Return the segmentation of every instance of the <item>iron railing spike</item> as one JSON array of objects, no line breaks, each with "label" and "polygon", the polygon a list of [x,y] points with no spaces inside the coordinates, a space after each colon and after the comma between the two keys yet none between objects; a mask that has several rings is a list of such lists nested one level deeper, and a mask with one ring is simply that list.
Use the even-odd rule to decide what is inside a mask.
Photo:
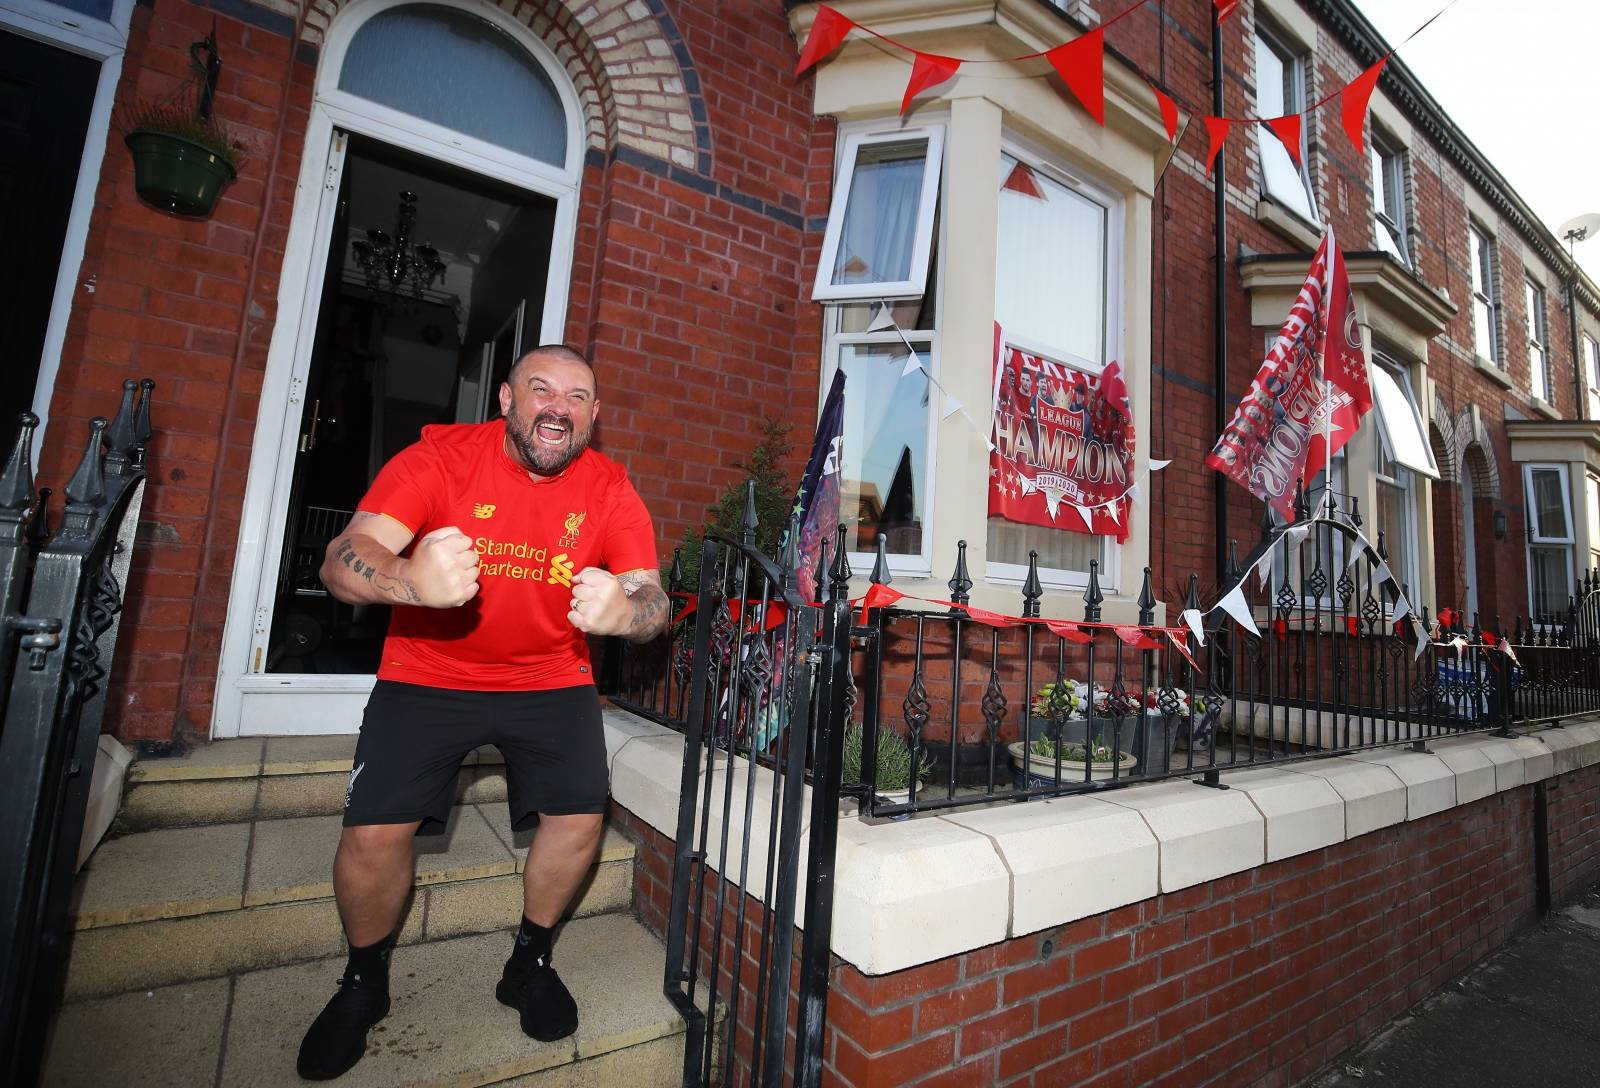
[{"label": "iron railing spike", "polygon": [[742,542],[749,547],[754,547],[759,523],[756,504],[756,480],[752,477],[747,482],[744,508],[741,519],[741,532]]},{"label": "iron railing spike", "polygon": [[834,599],[838,596],[831,592],[831,585],[829,579],[829,541],[825,535],[819,542],[817,566],[813,574],[816,598],[819,603]]},{"label": "iron railing spike", "polygon": [[1139,608],[1139,616],[1138,623],[1142,626],[1149,626],[1154,624],[1154,612],[1157,602],[1153,589],[1153,575],[1151,567],[1145,566],[1143,572],[1143,578],[1141,590],[1137,600]]},{"label": "iron railing spike", "polygon": [[1363,522],[1359,508],[1359,496],[1351,496],[1351,514],[1350,521],[1353,526],[1358,529],[1362,526]]},{"label": "iron railing spike", "polygon": [[835,597],[847,596],[848,592],[848,584],[854,573],[849,562],[847,545],[847,527],[841,523],[836,529],[836,541],[834,558],[830,571]]},{"label": "iron railing spike", "polygon": [[115,457],[121,462],[132,458],[137,445],[135,414],[135,401],[139,383],[134,378],[124,379],[121,402],[107,429],[106,440],[109,456]]},{"label": "iron railing spike", "polygon": [[1303,477],[1297,477],[1293,509],[1296,521],[1304,521],[1309,515],[1309,507]]},{"label": "iron railing spike", "polygon": [[1270,535],[1276,527],[1276,519],[1273,508],[1270,503],[1265,503],[1263,507],[1263,514],[1261,519],[1260,526],[1263,536]]},{"label": "iron railing spike", "polygon": [[869,579],[873,584],[888,585],[892,583],[892,576],[889,566],[886,547],[886,537],[880,532],[877,537],[875,562]]},{"label": "iron railing spike", "polygon": [[1196,573],[1191,572],[1183,609],[1198,611],[1200,606],[1199,601],[1198,587],[1199,579]]},{"label": "iron railing spike", "polygon": [[135,416],[135,437],[138,447],[142,450],[152,436],[151,407],[152,395],[157,383],[153,379],[145,378],[140,381],[141,394]]},{"label": "iron railing spike", "polygon": [[1090,565],[1088,582],[1083,598],[1085,605],[1085,622],[1099,622],[1101,618],[1101,606],[1104,599],[1101,589],[1098,572],[1099,564],[1098,560],[1091,560]]},{"label": "iron railing spike", "polygon": [[1043,595],[1043,589],[1038,570],[1038,554],[1036,550],[1029,550],[1028,572],[1022,587],[1024,602],[1023,616],[1028,617],[1037,617],[1041,614],[1039,605]]},{"label": "iron railing spike", "polygon": [[970,577],[966,558],[967,544],[966,540],[959,540],[957,546],[957,559],[953,575],[947,583],[951,593],[951,599],[955,604],[962,605],[969,603],[969,596],[973,583]]},{"label": "iron railing spike", "polygon": [[38,417],[30,412],[21,412],[17,418],[18,430],[14,446],[0,475],[0,509],[21,511],[26,509],[33,503],[35,482],[31,460],[31,450],[34,434],[39,421]]},{"label": "iron railing spike", "polygon": [[1387,562],[1389,555],[1386,544],[1386,535],[1384,530],[1380,528],[1378,535],[1377,548],[1377,554],[1381,560]]},{"label": "iron railing spike", "polygon": [[668,587],[670,592],[678,592],[682,590],[683,569],[682,554],[682,546],[674,547],[672,562],[669,569],[668,580]]},{"label": "iron railing spike", "polygon": [[800,519],[798,513],[792,512],[789,517],[779,561],[781,574],[786,587],[791,588],[798,584],[798,563],[799,559],[798,540],[800,533]]},{"label": "iron railing spike", "polygon": [[66,486],[66,496],[69,506],[95,506],[105,497],[104,480],[103,435],[109,422],[103,417],[96,417],[89,422],[90,438],[81,461]]}]

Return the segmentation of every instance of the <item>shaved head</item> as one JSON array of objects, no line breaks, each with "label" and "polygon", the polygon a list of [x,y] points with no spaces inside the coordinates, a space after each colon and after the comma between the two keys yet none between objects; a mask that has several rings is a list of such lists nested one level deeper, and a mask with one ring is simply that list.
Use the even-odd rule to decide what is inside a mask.
[{"label": "shaved head", "polygon": [[526,361],[538,358],[579,364],[592,369],[592,365],[582,353],[564,344],[553,343],[538,346],[523,354],[514,365],[507,380],[514,383],[518,371]]}]

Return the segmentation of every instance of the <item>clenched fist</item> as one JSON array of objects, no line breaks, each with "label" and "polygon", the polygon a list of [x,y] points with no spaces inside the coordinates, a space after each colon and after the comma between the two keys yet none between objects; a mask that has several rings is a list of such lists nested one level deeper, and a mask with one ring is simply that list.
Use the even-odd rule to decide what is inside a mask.
[{"label": "clenched fist", "polygon": [[620,581],[613,574],[598,568],[590,567],[583,570],[573,579],[572,594],[567,619],[574,627],[588,634],[609,635],[623,633],[632,618],[634,610]]},{"label": "clenched fist", "polygon": [[402,576],[412,584],[423,607],[450,608],[460,606],[473,598],[478,592],[478,557],[469,538],[454,525],[432,531],[420,539],[404,567]]}]

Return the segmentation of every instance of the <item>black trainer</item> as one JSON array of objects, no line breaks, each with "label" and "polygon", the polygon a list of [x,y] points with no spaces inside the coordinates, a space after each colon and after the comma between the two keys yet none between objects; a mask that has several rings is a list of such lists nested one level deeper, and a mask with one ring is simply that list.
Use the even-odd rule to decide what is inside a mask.
[{"label": "black trainer", "polygon": [[550,964],[550,957],[540,956],[527,969],[517,969],[509,959],[496,990],[496,997],[503,1004],[519,1010],[521,1028],[526,1035],[539,1041],[555,1041],[573,1034],[577,1030],[578,1019],[575,1001]]},{"label": "black trainer", "polygon": [[340,981],[338,990],[311,1025],[302,1041],[297,1062],[297,1073],[305,1080],[329,1080],[342,1075],[354,1066],[366,1052],[368,1031],[386,1016],[390,1007],[388,988],[362,984],[359,977],[347,973]]}]

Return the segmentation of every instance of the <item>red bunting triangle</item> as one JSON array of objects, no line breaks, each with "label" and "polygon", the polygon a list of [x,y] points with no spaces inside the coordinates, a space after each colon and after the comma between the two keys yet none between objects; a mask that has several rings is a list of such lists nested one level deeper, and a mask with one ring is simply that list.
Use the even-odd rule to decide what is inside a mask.
[{"label": "red bunting triangle", "polygon": [[1046,57],[1076,97],[1098,124],[1104,126],[1104,28],[1099,28],[1046,52]]},{"label": "red bunting triangle", "polygon": [[1281,641],[1286,641],[1288,632],[1288,625],[1286,620],[1282,618],[1278,618],[1273,621],[1273,630],[1277,637]]},{"label": "red bunting triangle", "polygon": [[890,586],[874,583],[869,586],[862,602],[862,624],[869,622],[872,609],[879,607],[887,607],[900,600],[904,595]]},{"label": "red bunting triangle", "polygon": [[1019,619],[991,611],[970,606],[966,606],[965,610],[968,616],[973,620],[994,628],[1007,628],[1017,626],[1023,621]]},{"label": "red bunting triangle", "polygon": [[1341,110],[1343,126],[1358,154],[1364,154],[1363,127],[1371,96],[1389,56],[1386,54],[1348,85],[1341,93]]},{"label": "red bunting triangle", "polygon": [[816,16],[800,55],[795,74],[799,75],[835,50],[857,24],[826,5],[819,5]]},{"label": "red bunting triangle", "polygon": [[1212,172],[1215,160],[1230,132],[1232,123],[1227,117],[1204,116],[1204,121],[1209,139],[1209,148],[1207,157],[1206,170],[1208,177]]},{"label": "red bunting triangle", "polygon": [[1160,645],[1155,640],[1146,635],[1142,629],[1136,626],[1119,626],[1113,628],[1114,632],[1121,641],[1133,649],[1139,650],[1158,649]]},{"label": "red bunting triangle", "polygon": [[1166,132],[1170,141],[1176,141],[1178,132],[1178,110],[1176,102],[1168,95],[1152,84],[1151,88],[1156,97]]},{"label": "red bunting triangle", "polygon": [[953,77],[962,63],[959,59],[917,52],[900,111],[903,117],[916,95]]},{"label": "red bunting triangle", "polygon": [[1348,616],[1344,618],[1345,624],[1348,634],[1353,637],[1357,636],[1358,632],[1358,622],[1356,617],[1352,616]]},{"label": "red bunting triangle", "polygon": [[1263,119],[1263,123],[1271,129],[1286,149],[1297,167],[1301,167],[1301,132],[1302,118],[1298,113],[1274,118]]},{"label": "red bunting triangle", "polygon": [[1236,10],[1242,0],[1214,0],[1218,21],[1224,20]]},{"label": "red bunting triangle", "polygon": [[1000,188],[1005,191],[1011,191],[1034,199],[1045,200],[1045,194],[1039,185],[1033,170],[1024,163],[1017,161]]},{"label": "red bunting triangle", "polygon": [[1045,625],[1051,632],[1069,642],[1080,644],[1086,644],[1092,641],[1092,634],[1083,630],[1076,624],[1070,621],[1052,620],[1046,620]]}]

